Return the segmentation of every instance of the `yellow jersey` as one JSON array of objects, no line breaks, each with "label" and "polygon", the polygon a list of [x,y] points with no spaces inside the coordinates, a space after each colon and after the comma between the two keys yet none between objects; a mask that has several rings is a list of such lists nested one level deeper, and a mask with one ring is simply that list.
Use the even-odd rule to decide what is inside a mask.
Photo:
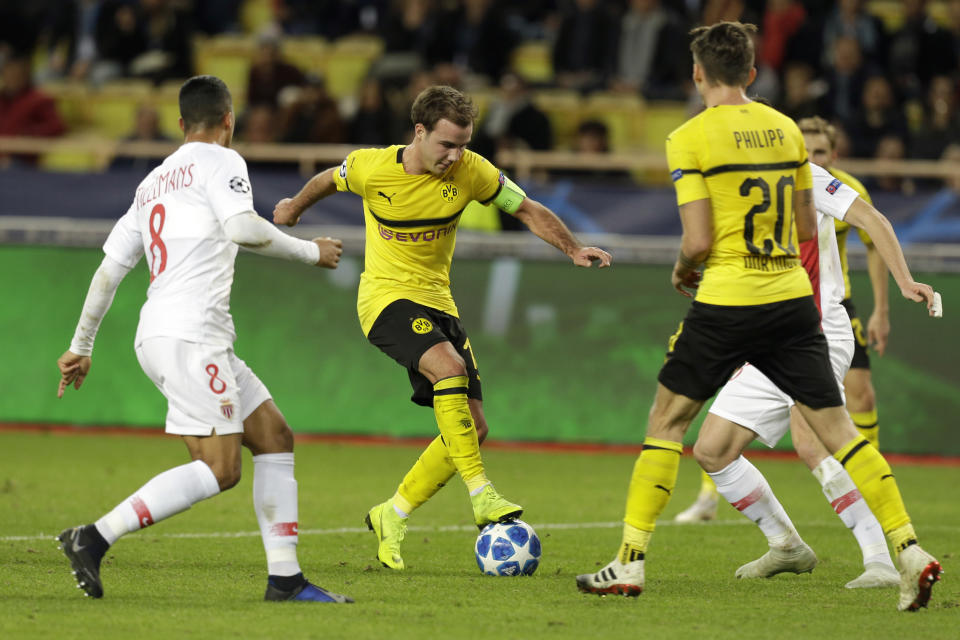
[{"label": "yellow jersey", "polygon": [[[845,287],[845,299],[849,299],[852,294],[846,243],[851,226],[843,220],[834,219],[837,240]],[[872,205],[872,200],[861,182],[848,173],[836,168],[827,169],[831,174],[856,191],[863,200]],[[872,240],[864,230],[857,228],[858,235],[865,246],[872,246]]]},{"label": "yellow jersey", "polygon": [[740,105],[719,105],[705,110],[672,132],[666,142],[667,158],[679,205],[708,198],[712,207],[713,243],[695,299],[708,304],[732,306],[758,305],[812,295],[810,281],[801,264],[793,204],[794,190],[812,189],[812,179],[802,134],[791,119],[771,108],[755,102]]},{"label": "yellow jersey", "polygon": [[386,306],[399,299],[405,299],[458,316],[458,312],[450,291],[449,274],[459,219],[466,205],[475,199],[485,204],[498,196],[504,180],[502,173],[481,156],[468,150],[441,177],[430,173],[411,175],[404,170],[402,159],[404,146],[397,145],[381,149],[359,149],[349,154],[333,177],[338,191],[349,191],[363,198],[365,226],[365,268],[359,286],[357,308],[363,334],[367,335],[376,319]]}]

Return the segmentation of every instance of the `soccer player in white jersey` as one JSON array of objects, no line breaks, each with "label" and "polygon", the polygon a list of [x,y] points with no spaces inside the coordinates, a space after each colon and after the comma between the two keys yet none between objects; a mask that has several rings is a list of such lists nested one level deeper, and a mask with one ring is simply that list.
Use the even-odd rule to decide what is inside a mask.
[{"label": "soccer player in white jersey", "polygon": [[268,577],[265,599],[341,603],[353,600],[313,585],[304,578],[297,559],[298,510],[292,432],[262,382],[232,350],[236,332],[228,306],[238,245],[262,254],[335,269],[341,253],[341,241],[325,237],[306,242],[283,233],[255,213],[246,165],[241,156],[230,148],[234,126],[233,102],[225,83],[211,75],[189,78],[180,90],[179,101],[184,144],[141,181],[129,210],[115,225],[103,247],[106,256],[93,277],[70,348],[57,360],[61,375],[58,398],[71,383],[78,390],[90,370],[94,337],[122,279],[146,253],[150,281],[135,340],[136,355],[145,373],[169,401],[165,431],[181,436],[193,461],[158,474],[95,523],[67,529],[57,537],[81,588],[95,599],[104,595],[99,568],[105,552],[118,538],[180,512],[237,484],[241,474],[241,444],[252,452],[254,466],[253,501],[267,557]]},{"label": "soccer player in white jersey", "polygon": [[[831,505],[854,534],[863,552],[865,573],[847,584],[847,588],[896,586],[900,581],[884,539],[883,530],[842,465],[827,450],[794,407],[794,401],[754,366],[746,363],[719,392],[702,427],[693,451],[696,459],[716,483],[719,493],[746,516],[756,522],[767,538],[770,549],[764,556],[737,569],[737,578],[769,577],[784,572],[802,573],[811,571],[818,562],[814,551],[804,543],[761,473],[741,453],[754,438],[773,448],[790,427],[798,453],[810,465]],[[817,211],[818,235],[809,259],[803,258],[815,287],[818,283],[823,332],[827,338],[832,367],[840,389],[853,357],[854,337],[847,314],[842,304],[845,288],[833,219],[843,220],[869,234],[907,299],[919,284],[913,281],[894,232],[886,218],[849,187],[824,169],[811,163],[814,201]]]}]

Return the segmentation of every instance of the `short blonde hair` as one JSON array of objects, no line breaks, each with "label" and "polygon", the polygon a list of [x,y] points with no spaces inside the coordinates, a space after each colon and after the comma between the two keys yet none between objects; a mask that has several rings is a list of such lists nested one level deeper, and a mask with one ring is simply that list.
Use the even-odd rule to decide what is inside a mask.
[{"label": "short blonde hair", "polygon": [[821,134],[826,136],[830,145],[832,151],[836,149],[837,139],[837,132],[835,127],[822,117],[814,116],[797,120],[797,124],[802,134]]}]

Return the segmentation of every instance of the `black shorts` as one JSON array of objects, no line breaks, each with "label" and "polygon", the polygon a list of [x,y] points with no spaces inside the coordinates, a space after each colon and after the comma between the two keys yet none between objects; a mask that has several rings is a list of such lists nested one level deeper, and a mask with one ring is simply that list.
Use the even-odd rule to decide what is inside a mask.
[{"label": "black shorts", "polygon": [[850,368],[870,369],[870,359],[868,353],[867,337],[865,333],[865,329],[858,315],[851,298],[842,300],[842,304],[846,310],[850,319],[855,339],[854,353]]},{"label": "black shorts", "polygon": [[698,400],[707,401],[724,384],[735,370],[746,362],[750,362],[793,399],[816,409],[844,405],[832,370],[826,340],[820,328],[820,318],[812,296],[755,306],[721,306],[693,302],[677,333],[671,337],[665,362],[657,379],[670,391]]},{"label": "black shorts", "polygon": [[409,378],[414,391],[411,400],[420,406],[433,407],[433,384],[419,372],[419,362],[423,354],[435,345],[448,340],[464,360],[469,381],[467,396],[482,401],[482,393],[478,370],[467,335],[459,319],[445,312],[419,304],[407,299],[400,299],[389,304],[378,316],[367,335],[369,341],[408,370]]}]

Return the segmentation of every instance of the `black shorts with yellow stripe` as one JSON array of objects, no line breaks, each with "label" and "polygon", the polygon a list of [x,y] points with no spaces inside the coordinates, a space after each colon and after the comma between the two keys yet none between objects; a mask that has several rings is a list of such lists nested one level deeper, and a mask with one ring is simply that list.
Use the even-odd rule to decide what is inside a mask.
[{"label": "black shorts with yellow stripe", "polygon": [[811,295],[799,298],[760,305],[744,306],[726,306],[705,304],[694,301],[677,332],[671,337],[665,362],[657,379],[670,391],[698,400],[707,401],[726,382],[737,368],[749,361],[783,391],[797,401],[816,409],[844,405],[832,370],[826,340],[820,328],[820,317]]},{"label": "black shorts with yellow stripe", "polygon": [[467,335],[459,319],[445,312],[403,298],[389,304],[378,316],[367,335],[368,340],[382,351],[407,369],[413,392],[411,400],[420,406],[433,407],[433,384],[419,370],[420,359],[426,351],[437,344],[449,341],[464,360],[469,381],[467,397],[482,401],[482,393],[478,370]]},{"label": "black shorts with yellow stripe", "polygon": [[850,319],[855,339],[854,353],[850,368],[870,369],[870,359],[868,353],[868,348],[867,339],[864,326],[858,315],[852,299],[848,298],[842,301],[842,304],[846,310]]}]

